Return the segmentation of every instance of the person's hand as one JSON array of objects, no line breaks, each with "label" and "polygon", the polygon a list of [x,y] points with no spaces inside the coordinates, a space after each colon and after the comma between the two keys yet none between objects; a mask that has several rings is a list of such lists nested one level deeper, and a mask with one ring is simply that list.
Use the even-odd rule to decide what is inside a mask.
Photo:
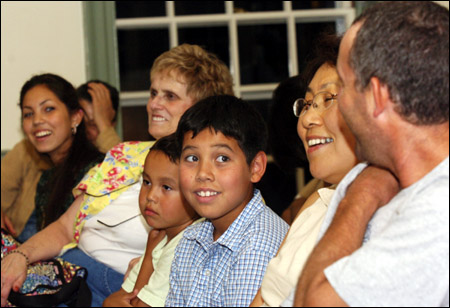
[{"label": "person's hand", "polygon": [[137,298],[137,293],[138,293],[135,289],[132,293],[128,293],[121,289],[120,290],[114,293],[107,297],[103,303],[103,307],[133,307],[131,304],[131,300]]},{"label": "person's hand", "polygon": [[106,86],[100,83],[92,82],[88,84],[88,93],[92,96],[93,114],[94,119],[89,120],[94,120],[100,132],[109,127],[113,127],[113,120],[116,113],[113,107],[109,91]]},{"label": "person's hand", "polygon": [[127,279],[131,271],[135,265],[139,262],[140,258],[141,257],[138,257],[134,258],[130,261],[126,272],[124,276],[124,282]]},{"label": "person's hand", "polygon": [[12,223],[6,214],[2,211],[1,212],[1,228],[4,229],[9,232],[12,236],[16,237],[17,235],[16,231]]},{"label": "person's hand", "polygon": [[13,253],[4,257],[1,262],[1,305],[2,307],[6,305],[7,299],[12,288],[16,292],[19,290],[26,278],[27,268],[27,262],[25,258],[21,255],[17,253]]}]

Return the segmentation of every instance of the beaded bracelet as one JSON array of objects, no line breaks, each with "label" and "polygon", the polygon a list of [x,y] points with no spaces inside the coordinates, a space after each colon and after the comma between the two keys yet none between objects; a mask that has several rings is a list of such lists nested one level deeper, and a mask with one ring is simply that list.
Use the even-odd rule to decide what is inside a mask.
[{"label": "beaded bracelet", "polygon": [[13,250],[9,252],[4,255],[4,258],[9,255],[15,253],[17,253],[23,256],[26,260],[26,265],[28,266],[30,264],[29,259],[26,254],[21,251],[17,250]]}]

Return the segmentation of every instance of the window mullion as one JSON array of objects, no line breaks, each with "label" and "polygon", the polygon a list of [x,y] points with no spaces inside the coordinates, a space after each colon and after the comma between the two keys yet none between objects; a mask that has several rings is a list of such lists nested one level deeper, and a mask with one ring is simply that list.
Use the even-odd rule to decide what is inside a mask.
[{"label": "window mullion", "polygon": [[229,18],[228,23],[229,30],[230,54],[230,71],[233,77],[234,85],[234,91],[236,96],[239,97],[241,96],[240,68],[239,65],[239,48],[238,43],[237,24],[236,19],[234,15],[234,8],[233,1],[225,1],[225,6],[226,14]]},{"label": "window mullion", "polygon": [[295,18],[292,13],[292,5],[291,1],[283,1],[284,11],[288,13],[287,22],[287,33],[288,37],[287,38],[288,50],[289,72],[289,76],[293,76],[298,75],[298,67],[297,48],[296,29]]},{"label": "window mullion", "polygon": [[166,1],[166,13],[169,20],[169,31],[170,41],[169,39],[170,44],[170,48],[172,48],[176,46],[178,46],[178,33],[176,20],[175,15],[175,7],[174,1]]}]

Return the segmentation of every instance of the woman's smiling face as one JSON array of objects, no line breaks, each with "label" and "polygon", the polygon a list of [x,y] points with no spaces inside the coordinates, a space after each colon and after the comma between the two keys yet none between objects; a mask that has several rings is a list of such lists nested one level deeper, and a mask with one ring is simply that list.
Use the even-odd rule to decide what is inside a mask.
[{"label": "woman's smiling face", "polygon": [[[310,107],[307,112],[299,117],[297,129],[299,135],[303,142],[310,165],[311,174],[316,178],[321,179],[328,183],[337,184],[352,167],[356,165],[357,161],[354,150],[355,144],[355,139],[344,120],[338,108],[337,102],[335,102],[329,108],[321,112],[314,108]],[[338,95],[341,85],[340,80],[335,67],[328,64],[323,64],[316,72],[308,87],[305,97],[306,101],[311,101],[316,94],[323,91],[327,91],[334,95]]]},{"label": "woman's smiling face", "polygon": [[148,118],[148,128],[150,135],[157,139],[171,134],[175,132],[179,121],[184,112],[195,103],[194,99],[187,95],[187,84],[182,81],[185,79],[177,75],[176,71],[155,73],[151,81],[150,96],[147,106]]}]

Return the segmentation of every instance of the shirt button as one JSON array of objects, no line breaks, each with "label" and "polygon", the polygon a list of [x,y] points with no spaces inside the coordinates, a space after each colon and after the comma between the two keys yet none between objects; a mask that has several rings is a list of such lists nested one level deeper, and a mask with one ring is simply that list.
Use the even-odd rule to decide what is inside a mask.
[{"label": "shirt button", "polygon": [[205,274],[206,276],[210,276],[211,272],[208,268],[206,271],[205,269]]}]

